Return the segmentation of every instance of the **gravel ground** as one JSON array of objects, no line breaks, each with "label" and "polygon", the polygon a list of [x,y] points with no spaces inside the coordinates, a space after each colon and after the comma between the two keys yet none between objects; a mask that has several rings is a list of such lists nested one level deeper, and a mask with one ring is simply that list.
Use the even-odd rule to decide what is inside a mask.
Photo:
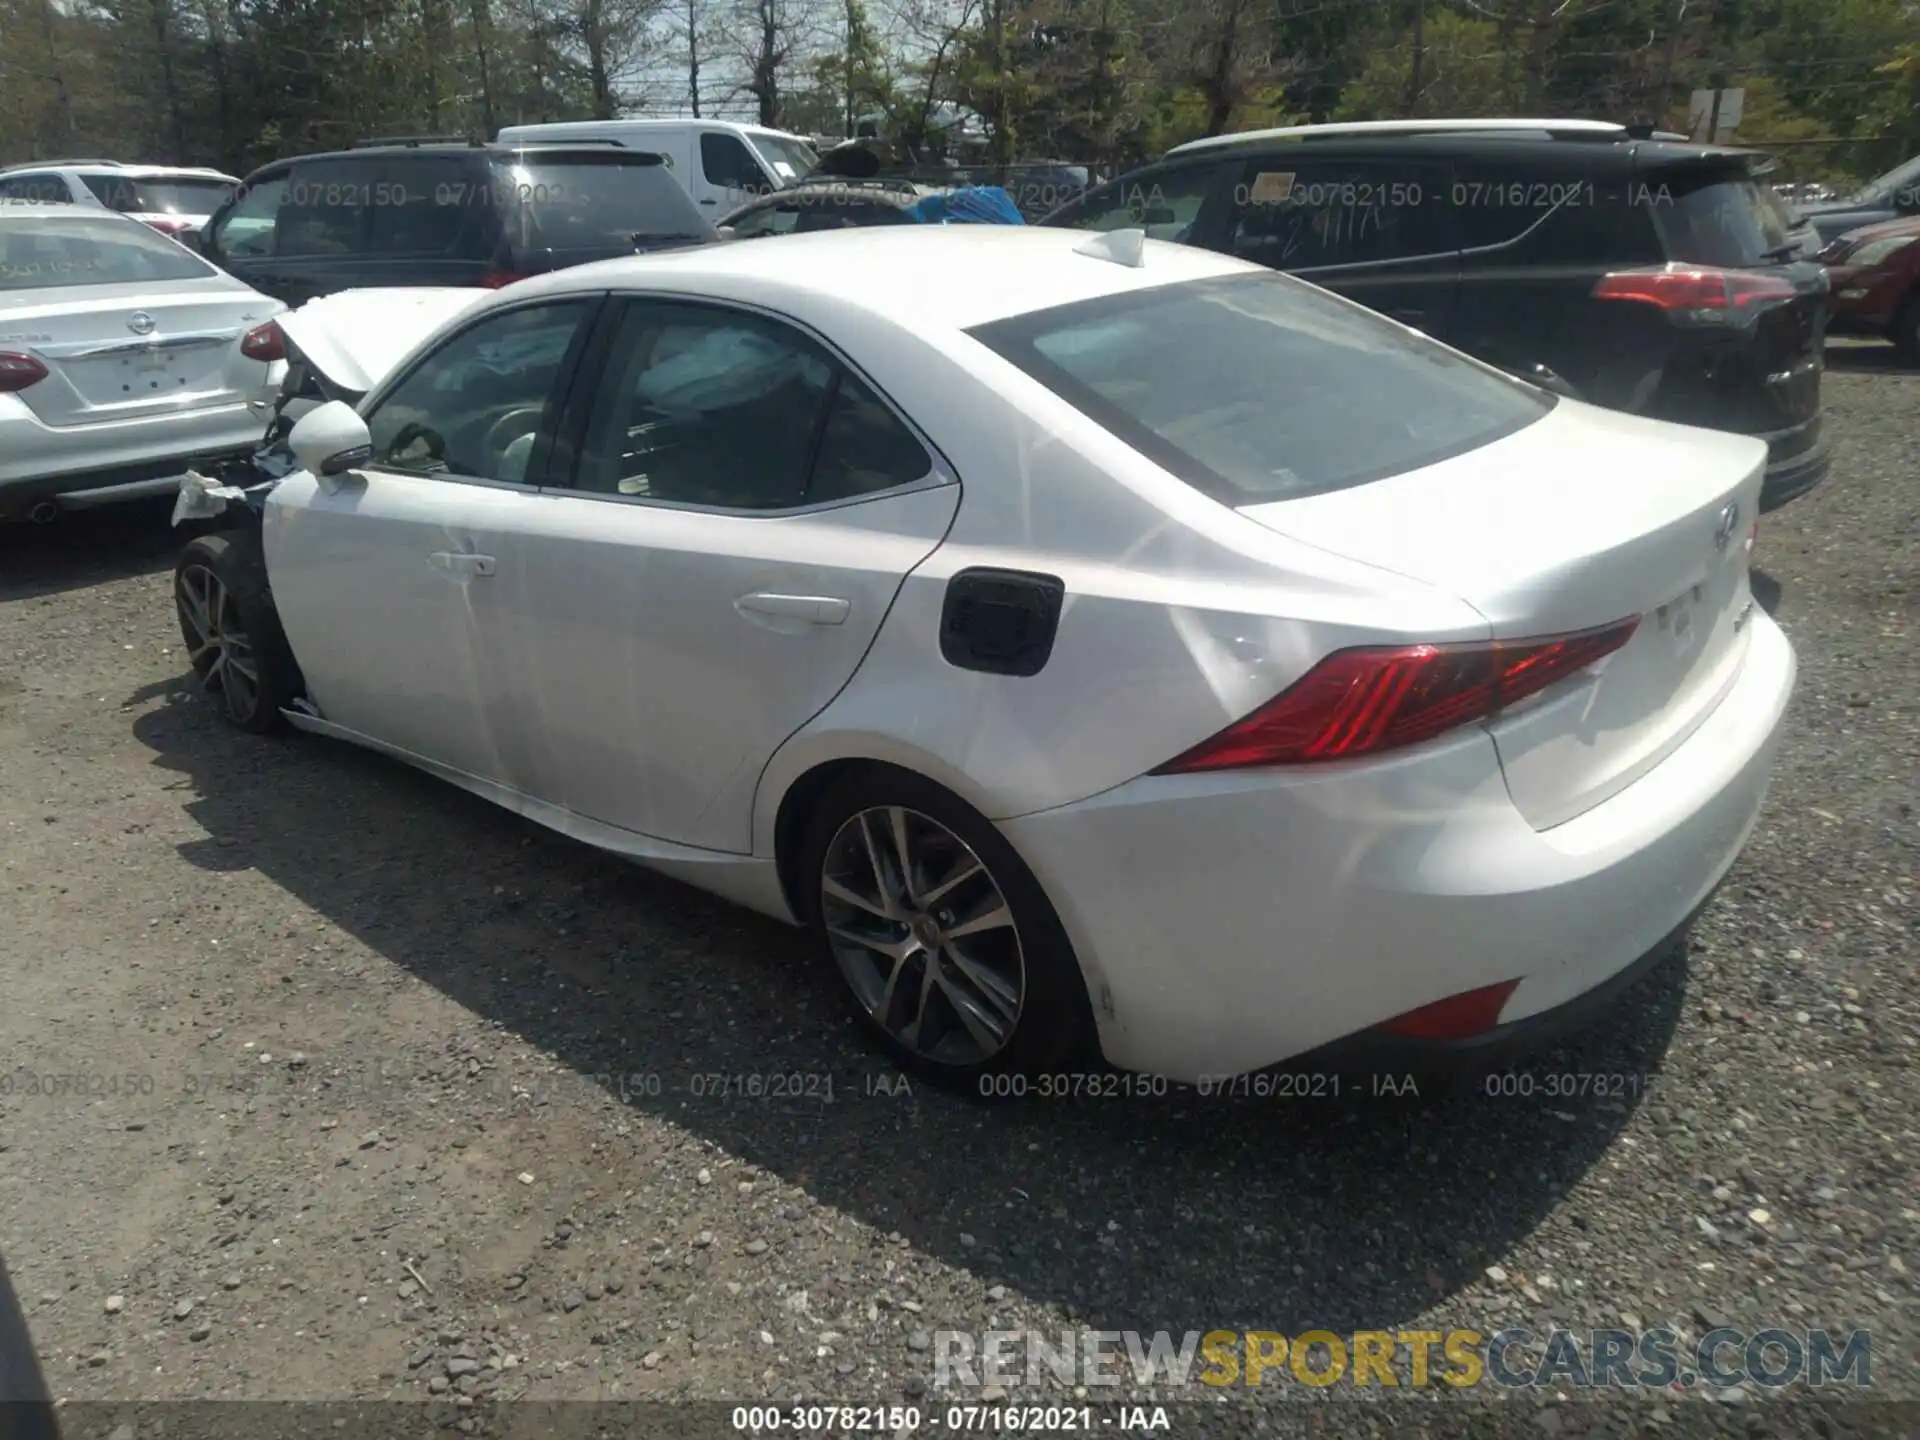
[{"label": "gravel ground", "polygon": [[[1286,1101],[1116,1098],[989,1107],[901,1083],[841,1018],[824,981],[788,932],[581,847],[386,760],[309,738],[257,741],[228,732],[186,684],[166,575],[178,542],[152,509],[0,534],[0,1242],[51,1392],[76,1403],[197,1398],[378,1400],[479,1398],[931,1401],[930,1332],[946,1328],[1332,1329],[1548,1326],[1869,1328],[1875,1392],[1916,1400],[1914,1266],[1920,1266],[1914,946],[1920,669],[1914,577],[1920,544],[1920,381],[1865,347],[1841,353],[1827,385],[1840,452],[1831,482],[1761,525],[1759,587],[1799,647],[1802,677],[1767,811],[1744,859],[1696,928],[1689,965],[1655,973],[1596,1032],[1523,1073],[1621,1076],[1602,1095]],[[1533,1413],[1551,1391],[1501,1413],[1531,1434],[1611,1433],[1630,1422],[1763,1433],[1756,1406],[1592,1404]],[[1246,1403],[1186,1417],[1173,1433],[1250,1433],[1259,1418]],[[739,1076],[799,1076],[798,1095],[714,1093]],[[1376,1412],[1351,1402],[1322,1434],[1373,1432]],[[27,1073],[78,1078],[67,1094],[27,1094]],[[1290,1404],[1264,1388],[1265,1422]]]}]

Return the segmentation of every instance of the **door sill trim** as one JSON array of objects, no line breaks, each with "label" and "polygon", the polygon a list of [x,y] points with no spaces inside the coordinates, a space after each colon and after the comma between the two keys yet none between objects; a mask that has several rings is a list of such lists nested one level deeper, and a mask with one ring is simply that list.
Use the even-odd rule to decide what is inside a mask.
[{"label": "door sill trim", "polygon": [[803,923],[792,911],[773,856],[704,849],[664,840],[591,819],[494,782],[484,780],[290,706],[281,712],[296,729],[378,752],[442,780],[582,844],[629,859],[658,872],[792,926]]}]

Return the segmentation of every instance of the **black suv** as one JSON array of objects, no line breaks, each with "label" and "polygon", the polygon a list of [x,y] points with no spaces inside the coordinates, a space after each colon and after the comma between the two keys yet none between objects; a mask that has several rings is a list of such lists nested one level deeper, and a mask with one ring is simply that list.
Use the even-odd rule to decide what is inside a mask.
[{"label": "black suv", "polygon": [[205,223],[199,244],[206,257],[253,287],[292,306],[343,289],[379,286],[495,286],[561,267],[647,250],[714,241],[716,234],[659,155],[578,142],[517,146],[404,141],[299,157],[262,167]]},{"label": "black suv", "polygon": [[1219,137],[1176,148],[1158,163],[1118,178],[1048,216],[1043,224],[1094,230],[1144,228],[1149,236],[1213,249],[1299,275],[1548,389],[1639,415],[1754,435],[1771,447],[1761,508],[1774,509],[1820,482],[1831,464],[1819,407],[1828,282],[1820,265],[1792,260],[1793,241],[1751,174],[1752,157],[1741,151],[1631,136],[1624,127],[1589,121],[1432,121],[1320,126]]}]

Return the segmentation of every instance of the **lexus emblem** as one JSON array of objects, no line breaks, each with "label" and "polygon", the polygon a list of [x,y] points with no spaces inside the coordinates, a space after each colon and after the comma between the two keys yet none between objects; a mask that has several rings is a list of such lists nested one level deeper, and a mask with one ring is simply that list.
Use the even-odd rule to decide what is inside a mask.
[{"label": "lexus emblem", "polygon": [[127,324],[130,331],[137,335],[149,335],[156,329],[156,323],[153,317],[144,311],[132,313],[128,319]]},{"label": "lexus emblem", "polygon": [[1714,535],[1714,545],[1717,552],[1724,552],[1735,535],[1739,523],[1740,513],[1738,502],[1731,502],[1723,508],[1720,514]]}]

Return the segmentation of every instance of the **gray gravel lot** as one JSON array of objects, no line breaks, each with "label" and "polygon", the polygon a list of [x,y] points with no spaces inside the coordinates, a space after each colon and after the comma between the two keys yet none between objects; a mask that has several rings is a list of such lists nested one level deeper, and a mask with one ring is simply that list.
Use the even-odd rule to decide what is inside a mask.
[{"label": "gray gravel lot", "polygon": [[[795,938],[777,927],[602,856],[384,759],[313,739],[255,741],[228,731],[187,684],[166,578],[178,541],[154,509],[0,533],[0,1172],[0,1245],[51,1391],[74,1402],[210,1398],[351,1400],[457,1398],[928,1401],[933,1330],[1000,1328],[1355,1330],[1592,1326],[1870,1329],[1874,1391],[1916,1401],[1920,1011],[1914,962],[1920,714],[1920,379],[1864,346],[1838,352],[1827,391],[1840,448],[1833,480],[1761,525],[1759,587],[1798,647],[1802,675],[1770,802],[1746,856],[1696,928],[1689,964],[1655,973],[1597,1032],[1521,1072],[1535,1094],[1337,1102],[1116,1098],[989,1107],[897,1082],[853,1032]],[[1502,1413],[1523,1434],[1623,1433],[1627,1424],[1760,1435],[1752,1409],[1683,1398],[1534,1408],[1550,1391]],[[1297,1387],[1189,1417],[1173,1433],[1241,1433],[1300,1406]],[[1377,1416],[1347,1394],[1320,1434],[1371,1433]],[[1600,1094],[1547,1098],[1557,1074],[1621,1076]],[[799,1076],[798,1096],[738,1093],[750,1076]],[[26,1073],[76,1077],[61,1094],[27,1093]]]}]

